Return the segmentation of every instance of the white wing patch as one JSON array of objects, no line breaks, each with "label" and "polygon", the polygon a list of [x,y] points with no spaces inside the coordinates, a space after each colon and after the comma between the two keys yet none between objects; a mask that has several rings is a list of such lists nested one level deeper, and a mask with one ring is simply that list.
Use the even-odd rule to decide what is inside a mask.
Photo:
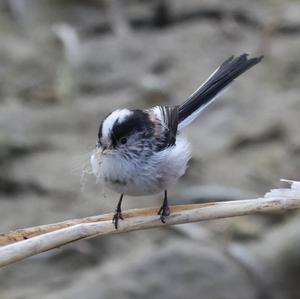
[{"label": "white wing patch", "polygon": [[150,109],[153,111],[153,112],[155,116],[159,121],[163,128],[168,129],[167,127],[167,123],[166,123],[162,114],[162,108],[160,106],[156,106]]},{"label": "white wing patch", "polygon": [[157,118],[158,119],[161,121],[162,121],[162,117],[161,108],[158,106],[156,106],[150,109],[154,112],[154,114]]},{"label": "white wing patch", "polygon": [[102,130],[102,135],[104,138],[108,138],[109,136],[113,126],[116,121],[120,122],[120,123],[124,121],[127,117],[131,115],[133,112],[127,109],[118,109],[114,111],[103,121]]}]

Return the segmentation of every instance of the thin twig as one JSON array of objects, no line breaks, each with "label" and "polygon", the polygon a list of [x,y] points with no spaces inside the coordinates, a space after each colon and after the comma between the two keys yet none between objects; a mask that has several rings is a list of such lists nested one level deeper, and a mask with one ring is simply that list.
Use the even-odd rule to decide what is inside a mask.
[{"label": "thin twig", "polygon": [[[169,225],[180,224],[222,218],[238,216],[275,211],[300,208],[300,190],[297,190],[293,189],[280,189],[272,191],[263,198],[203,204],[176,206],[171,208],[171,214],[167,219],[167,224],[162,224],[159,219],[156,208],[134,210],[123,212],[125,220],[120,222],[117,231],[112,224],[111,219],[112,215],[108,214],[80,219],[71,220],[59,223],[21,230],[0,235],[4,244],[6,237],[9,243],[13,240],[23,240],[0,248],[0,267],[13,263],[42,252],[50,250],[75,241],[94,237],[145,229]],[[24,240],[27,236],[32,238]],[[271,195],[276,193],[276,197]]]},{"label": "thin twig", "polygon": [[[51,224],[43,225],[12,231],[5,233],[0,233],[0,246],[6,245],[31,238],[40,235],[50,232],[65,228],[79,224],[85,223],[89,223],[105,221],[112,219],[112,214],[104,214],[102,215],[92,216],[84,218],[76,219],[72,219],[61,222]],[[139,217],[137,216],[143,217],[151,215],[155,215],[159,208],[145,208],[143,209],[135,209],[122,212],[124,218]],[[172,206],[172,212],[178,212],[191,209],[194,209],[198,207],[202,207],[209,204],[192,204],[188,205],[182,205]]]}]

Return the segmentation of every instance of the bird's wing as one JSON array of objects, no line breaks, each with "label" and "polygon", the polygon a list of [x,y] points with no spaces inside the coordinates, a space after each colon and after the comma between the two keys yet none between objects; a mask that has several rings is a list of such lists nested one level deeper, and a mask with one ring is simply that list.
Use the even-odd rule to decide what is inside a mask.
[{"label": "bird's wing", "polygon": [[179,108],[178,106],[157,106],[153,108],[152,109],[152,110],[164,129],[165,129],[163,133],[164,134],[164,138],[163,146],[164,148],[175,145],[178,126]]}]

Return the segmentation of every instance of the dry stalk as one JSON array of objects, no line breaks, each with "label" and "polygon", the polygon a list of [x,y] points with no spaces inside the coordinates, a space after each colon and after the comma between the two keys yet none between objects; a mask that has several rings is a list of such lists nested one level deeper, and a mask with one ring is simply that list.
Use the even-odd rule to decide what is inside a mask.
[{"label": "dry stalk", "polygon": [[233,201],[186,205],[175,206],[171,207],[171,214],[167,219],[167,224],[162,224],[157,214],[157,208],[137,209],[127,211],[123,213],[125,220],[120,222],[118,230],[115,230],[114,226],[111,221],[112,215],[108,214],[78,219],[70,220],[58,223],[34,227],[1,234],[0,235],[0,267],[19,261],[26,258],[70,243],[75,241],[93,237],[146,229],[168,225],[188,223],[214,219],[223,218],[276,211],[281,211],[300,208],[300,182],[287,181],[291,184],[291,189],[276,189],[267,194],[262,198]]}]

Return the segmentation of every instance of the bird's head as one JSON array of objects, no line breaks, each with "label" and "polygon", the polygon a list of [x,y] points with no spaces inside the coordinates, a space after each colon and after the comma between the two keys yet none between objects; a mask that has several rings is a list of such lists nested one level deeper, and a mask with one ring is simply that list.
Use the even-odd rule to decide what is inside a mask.
[{"label": "bird's head", "polygon": [[130,159],[145,153],[145,151],[150,150],[150,144],[149,139],[154,133],[154,125],[150,118],[149,113],[139,110],[117,109],[110,114],[100,123],[98,134],[98,139],[96,147],[98,152],[101,152],[103,159],[107,156],[123,157],[125,159]]}]

